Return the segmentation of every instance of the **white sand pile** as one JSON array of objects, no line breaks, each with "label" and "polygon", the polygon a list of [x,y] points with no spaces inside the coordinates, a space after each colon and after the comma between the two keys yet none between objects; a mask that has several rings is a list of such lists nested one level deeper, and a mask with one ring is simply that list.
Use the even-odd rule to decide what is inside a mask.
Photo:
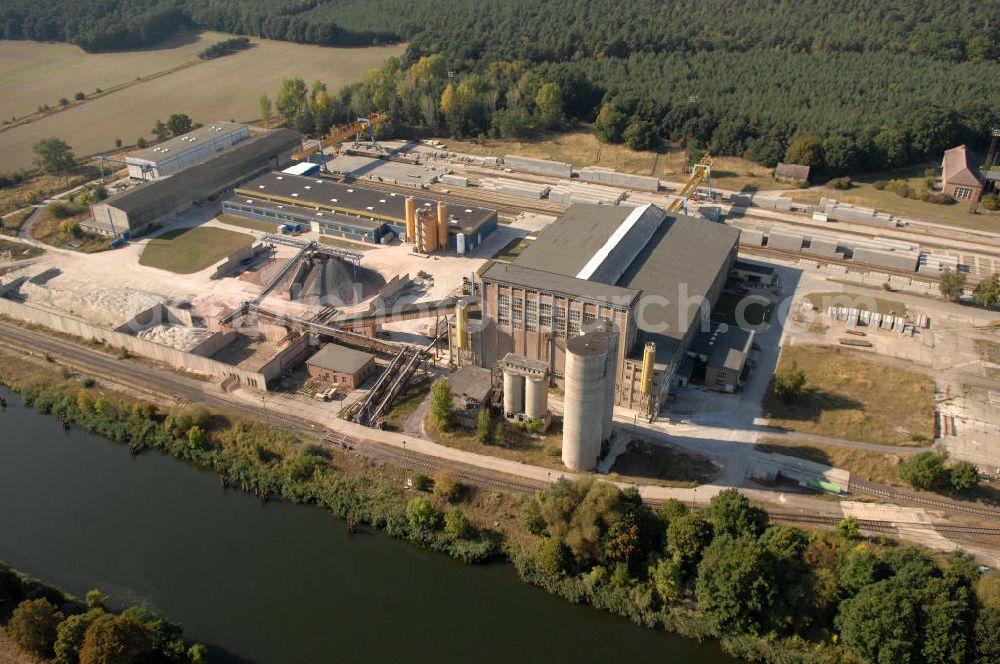
[{"label": "white sand pile", "polygon": [[167,298],[146,292],[124,287],[107,288],[89,284],[82,284],[64,276],[51,281],[44,286],[27,283],[21,287],[21,293],[27,297],[29,303],[36,303],[60,310],[102,326],[115,327],[157,304],[168,302]]},{"label": "white sand pile", "polygon": [[187,352],[212,335],[207,329],[182,326],[159,324],[139,332],[135,335],[141,339]]}]

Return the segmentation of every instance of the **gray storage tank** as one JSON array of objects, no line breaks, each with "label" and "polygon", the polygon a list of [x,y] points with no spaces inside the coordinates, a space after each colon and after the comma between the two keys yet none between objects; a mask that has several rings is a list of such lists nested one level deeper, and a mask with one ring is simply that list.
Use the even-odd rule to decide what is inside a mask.
[{"label": "gray storage tank", "polygon": [[504,410],[507,417],[511,417],[516,414],[522,412],[523,408],[524,394],[524,377],[520,374],[505,370],[503,373],[503,400]]},{"label": "gray storage tank", "polygon": [[607,409],[607,382],[608,356],[611,351],[606,333],[589,333],[570,338],[566,346],[562,458],[564,465],[573,470],[594,470],[599,456]]}]

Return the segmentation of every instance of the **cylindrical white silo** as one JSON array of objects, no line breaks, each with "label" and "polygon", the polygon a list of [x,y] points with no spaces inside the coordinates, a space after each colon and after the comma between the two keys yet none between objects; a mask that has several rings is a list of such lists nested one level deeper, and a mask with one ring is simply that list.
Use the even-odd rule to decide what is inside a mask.
[{"label": "cylindrical white silo", "polygon": [[606,338],[609,350],[605,367],[604,382],[605,395],[604,410],[602,421],[601,440],[604,441],[610,438],[612,430],[617,379],[617,371],[619,344],[619,329],[613,322],[603,319],[598,319],[583,326],[582,330],[586,334],[598,335]]},{"label": "cylindrical white silo", "polygon": [[600,450],[606,407],[605,373],[609,349],[606,335],[586,334],[569,339],[566,346],[562,459],[564,464],[572,470],[593,470],[596,466]]},{"label": "cylindrical white silo", "polygon": [[523,408],[524,386],[524,378],[520,375],[514,372],[504,371],[503,376],[503,401],[505,414],[512,416],[522,412]]},{"label": "cylindrical white silo", "polygon": [[545,381],[542,377],[533,377],[525,377],[526,384],[525,395],[525,416],[531,420],[535,420],[543,418],[547,410],[547,399],[548,393]]}]

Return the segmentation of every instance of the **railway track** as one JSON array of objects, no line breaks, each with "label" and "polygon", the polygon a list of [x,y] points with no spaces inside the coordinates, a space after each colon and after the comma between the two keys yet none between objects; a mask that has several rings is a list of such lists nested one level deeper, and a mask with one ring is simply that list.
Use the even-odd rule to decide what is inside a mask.
[{"label": "railway track", "polygon": [[[993,528],[952,524],[916,522],[884,521],[880,520],[858,519],[859,527],[864,530],[883,532],[896,532],[901,528],[933,530],[945,534],[1000,537],[1000,527]],[[771,521],[794,523],[808,523],[835,526],[842,521],[842,517],[818,515],[814,514],[802,514],[770,512]]]},{"label": "railway track", "polygon": [[908,502],[944,510],[972,514],[996,519],[1000,524],[1000,509],[986,507],[979,505],[933,498],[921,495],[894,491],[886,487],[870,484],[865,482],[852,480],[849,487],[851,493],[861,493],[882,498],[886,498],[903,502]]}]

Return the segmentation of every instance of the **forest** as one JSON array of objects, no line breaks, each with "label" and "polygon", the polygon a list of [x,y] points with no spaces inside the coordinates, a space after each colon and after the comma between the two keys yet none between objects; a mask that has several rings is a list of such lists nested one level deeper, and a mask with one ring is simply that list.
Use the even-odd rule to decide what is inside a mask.
[{"label": "forest", "polygon": [[[7,38],[67,41],[88,50],[119,50],[157,43],[180,28],[194,26],[245,35],[340,46],[360,46],[408,40],[406,57],[335,97],[324,116],[332,121],[377,109],[392,111],[395,131],[418,126],[459,136],[526,136],[594,120],[599,139],[648,150],[673,142],[719,154],[743,155],[770,166],[780,160],[804,160],[823,176],[885,169],[938,158],[942,149],[961,142],[982,148],[990,127],[1000,119],[1000,4],[958,0],[858,0],[847,6],[834,0],[800,3],[765,0],[584,1],[483,3],[470,0],[207,0],[57,0],[46,4],[10,0],[0,12],[1,34]],[[422,57],[439,56],[435,64],[449,80],[404,80]],[[309,117],[296,122],[320,133],[326,128]]]}]

